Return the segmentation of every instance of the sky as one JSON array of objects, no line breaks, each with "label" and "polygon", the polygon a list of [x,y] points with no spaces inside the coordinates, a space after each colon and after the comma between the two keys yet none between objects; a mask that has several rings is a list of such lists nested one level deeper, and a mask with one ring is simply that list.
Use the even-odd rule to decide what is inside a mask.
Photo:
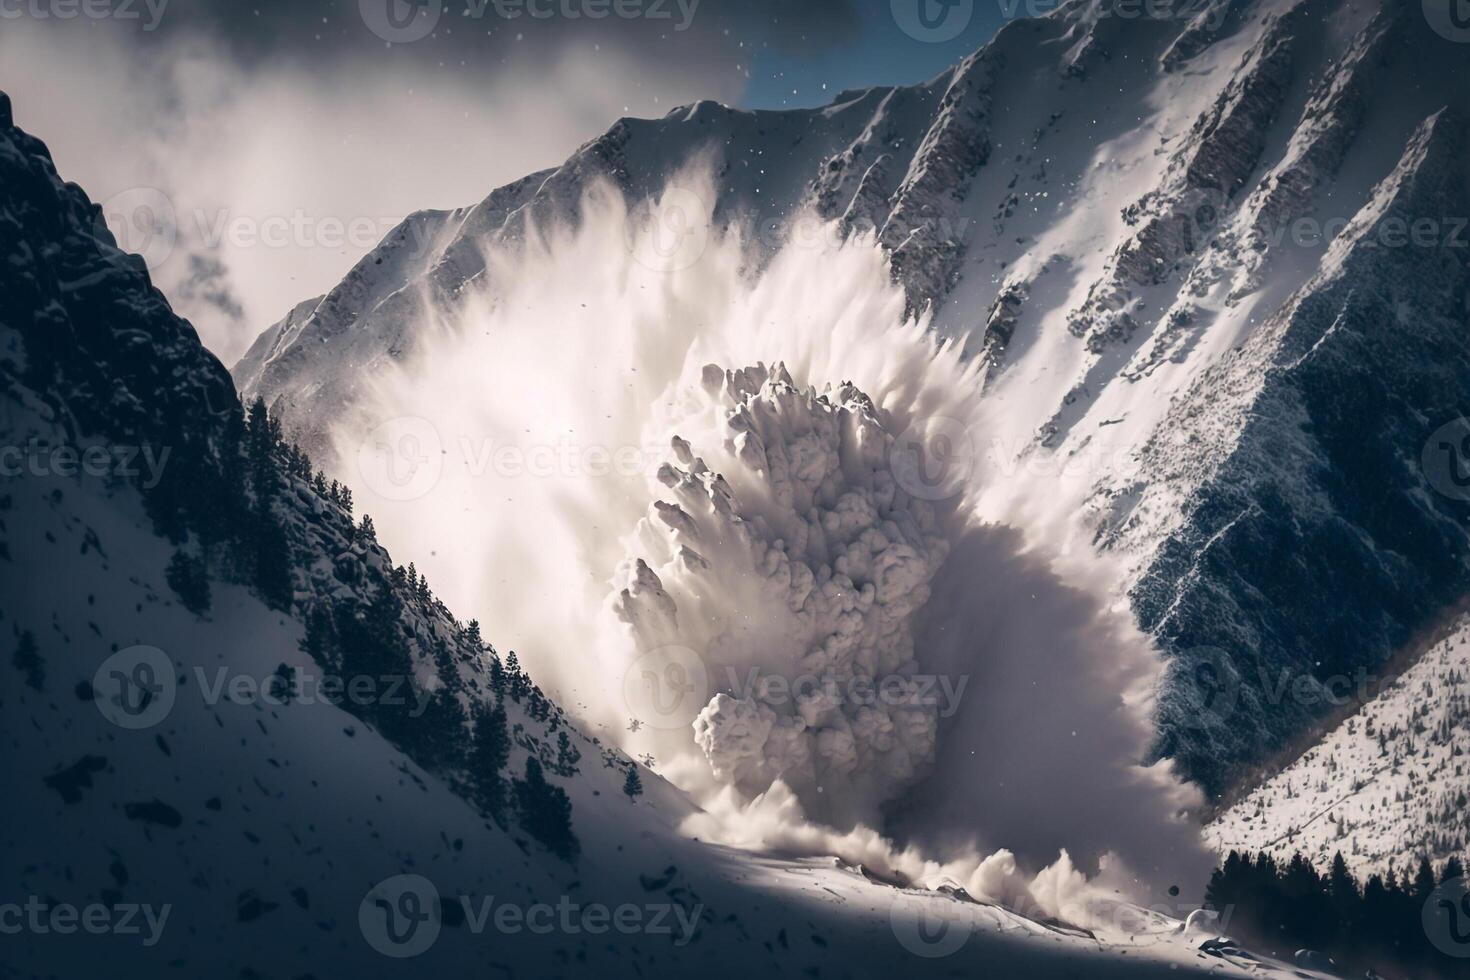
[{"label": "sky", "polygon": [[48,143],[63,177],[80,183],[100,205],[121,245],[146,257],[159,285],[226,365],[297,302],[328,290],[403,217],[416,209],[470,206],[504,183],[560,162],[623,115],[657,117],[702,97],[748,108],[808,107],[828,103],[843,89],[925,81],[982,44],[1007,18],[1043,12],[1050,0],[160,0],[0,0],[0,89],[12,95],[17,123]]}]

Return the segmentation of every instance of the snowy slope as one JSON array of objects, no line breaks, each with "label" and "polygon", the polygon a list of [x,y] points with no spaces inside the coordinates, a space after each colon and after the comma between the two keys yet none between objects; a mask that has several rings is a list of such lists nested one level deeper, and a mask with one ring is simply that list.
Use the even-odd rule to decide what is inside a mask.
[{"label": "snowy slope", "polygon": [[[1179,6],[1179,16],[1123,17],[1107,4],[1075,0],[1046,17],[1010,21],[985,48],[924,85],[844,93],[824,109],[747,113],[704,102],[656,120],[622,120],[559,167],[497,190],[476,208],[411,216],[321,301],[268,330],[233,372],[247,396],[263,395],[308,445],[325,448],[328,428],[351,419],[367,377],[412,355],[415,336],[483,274],[482,247],[521,240],[540,225],[575,220],[575,204],[592,179],[609,179],[636,200],[653,194],[692,161],[713,160],[717,222],[748,218],[767,249],[812,230],[796,221],[805,212],[878,237],[913,305],[937,304],[935,327],[989,362],[987,424],[971,437],[987,451],[985,514],[1109,551],[1124,568],[1117,590],[1178,662],[1161,718],[1159,748],[1214,793],[1283,747],[1314,717],[1299,705],[1267,706],[1254,678],[1261,663],[1307,677],[1382,662],[1467,588],[1465,504],[1428,487],[1415,463],[1430,432],[1470,409],[1462,334],[1470,237],[1461,121],[1470,104],[1470,51],[1434,31],[1415,5],[1371,0],[1275,0]],[[1246,688],[1241,716],[1202,728],[1178,723],[1200,648],[1224,651]],[[1325,626],[1343,604],[1352,619]]]},{"label": "snowy slope", "polygon": [[[581,856],[565,860],[471,804],[470,773],[447,764],[426,715],[417,733],[387,729],[389,693],[375,687],[378,705],[316,696],[331,665],[307,654],[319,610],[393,609],[393,617],[368,621],[407,644],[405,691],[417,704],[488,700],[486,658],[442,606],[407,594],[371,535],[348,533],[345,510],[278,458],[282,485],[271,508],[287,545],[288,593],[279,595],[251,567],[225,513],[240,405],[216,384],[224,372],[151,285],[139,261],[117,251],[82,191],[59,180],[42,144],[11,126],[8,100],[0,96],[0,245],[8,301],[0,325],[0,444],[48,450],[0,491],[0,624],[13,653],[0,668],[0,728],[10,800],[0,847],[3,973],[18,976],[376,976],[469,971],[518,976],[647,975],[872,975],[991,972],[1040,976],[1289,975],[1238,950],[1201,952],[1211,932],[1123,906],[1093,934],[977,902],[959,892],[905,887],[826,860],[794,861],[713,846],[679,832],[693,805],[650,772],[636,801],[622,792],[629,762],[578,734],[554,706],[538,721],[527,694],[507,706],[514,738],[508,769],[521,770],[558,728],[582,752],[578,772],[553,778],[569,795]],[[55,452],[121,446],[126,439],[176,453],[158,472],[78,474]],[[175,571],[182,548],[206,557],[212,599],[189,610]],[[299,692],[286,700],[259,690],[290,668]],[[67,908],[111,926],[72,931]],[[482,928],[486,902],[514,913]],[[18,931],[10,926],[33,906],[44,911]]]},{"label": "snowy slope", "polygon": [[1258,787],[1209,825],[1208,836],[1217,850],[1270,851],[1283,858],[1300,851],[1319,866],[1329,866],[1335,853],[1341,851],[1353,872],[1363,879],[1394,865],[1402,875],[1423,856],[1436,864],[1465,852],[1470,833],[1466,818],[1470,784],[1470,622],[1462,618],[1405,673],[1291,764]]},{"label": "snowy slope", "polygon": [[[135,501],[84,481],[30,480],[13,486],[3,515],[9,560],[0,564],[8,647],[27,628],[37,637],[45,678],[38,692],[5,663],[1,713],[12,801],[0,852],[7,902],[40,895],[51,903],[170,906],[159,934],[89,936],[25,933],[3,939],[7,976],[53,976],[152,976],[176,970],[186,975],[399,976],[406,965],[377,953],[359,923],[359,906],[374,885],[400,874],[421,874],[450,902],[532,905],[679,906],[698,929],[686,945],[673,911],[658,912],[673,932],[600,935],[574,930],[475,932],[468,923],[444,926],[437,941],[410,963],[413,973],[502,971],[514,976],[667,975],[749,976],[752,970],[795,976],[810,968],[837,975],[976,969],[1050,976],[1165,976],[1177,965],[1220,963],[1170,934],[1109,946],[1002,911],[919,890],[901,891],[822,861],[787,862],[700,844],[676,831],[689,804],[648,772],[645,795],[632,802],[621,792],[622,774],[586,752],[579,777],[567,781],[584,855],[574,864],[560,862],[519,833],[503,831],[357,719],[329,703],[207,696],[220,671],[262,682],[284,661],[309,675],[316,667],[297,650],[302,627],[235,586],[218,587],[212,612],[201,618],[180,607],[163,578],[171,548],[153,534]],[[164,650],[178,674],[174,705],[162,722],[137,731],[118,727],[79,693],[111,655],[140,643]],[[969,938],[955,955],[926,960],[910,952],[904,923],[938,903]]]}]

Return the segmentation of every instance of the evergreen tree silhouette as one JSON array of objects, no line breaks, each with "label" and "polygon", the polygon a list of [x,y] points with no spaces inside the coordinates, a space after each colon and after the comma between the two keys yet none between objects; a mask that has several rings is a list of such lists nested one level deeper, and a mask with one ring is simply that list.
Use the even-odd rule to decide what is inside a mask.
[{"label": "evergreen tree silhouette", "polygon": [[477,712],[470,757],[470,765],[472,785],[477,802],[503,825],[506,799],[506,780],[503,774],[508,763],[511,745],[504,705],[497,702],[493,709],[486,710],[482,706]]},{"label": "evergreen tree silhouette", "polygon": [[574,860],[579,851],[579,845],[571,826],[571,803],[564,790],[547,782],[540,762],[534,754],[527,757],[524,779],[514,779],[514,796],[519,825],[553,853],[567,860]]}]

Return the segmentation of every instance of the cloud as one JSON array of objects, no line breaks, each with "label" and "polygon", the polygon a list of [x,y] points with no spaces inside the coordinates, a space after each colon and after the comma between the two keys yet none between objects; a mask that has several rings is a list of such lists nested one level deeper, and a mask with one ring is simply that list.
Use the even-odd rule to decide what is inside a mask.
[{"label": "cloud", "polygon": [[[322,24],[321,4],[169,4],[156,32],[125,21],[7,19],[0,37],[0,88],[12,95],[18,124],[50,144],[62,176],[78,182],[122,223],[162,215],[167,225],[119,236],[125,246],[146,256],[161,288],[220,357],[230,364],[257,334],[302,299],[327,291],[403,217],[418,209],[470,206],[501,185],[557,163],[623,115],[660,116],[676,105],[707,97],[734,101],[745,82],[734,67],[740,49],[714,26],[714,13],[678,37],[656,23],[538,21],[512,33],[490,23],[484,45],[459,24],[447,44],[428,37],[421,43],[388,47],[364,28],[355,3],[333,5]],[[210,269],[210,288],[200,288],[199,268]]]},{"label": "cloud", "polygon": [[[1165,768],[1145,769],[1149,698],[1160,661],[1124,615],[1101,605],[1102,571],[1069,568],[1065,577],[1016,529],[973,525],[973,497],[982,491],[979,378],[921,323],[906,319],[904,298],[874,242],[820,235],[757,259],[738,229],[723,235],[685,205],[715,196],[699,167],[679,177],[651,214],[680,213],[681,248],[653,247],[662,224],[609,186],[589,191],[576,227],[539,228],[524,244],[486,256],[488,275],[453,308],[437,308],[418,356],[378,379],[361,419],[346,420],[337,434],[341,468],[387,544],[413,542],[417,563],[453,608],[480,619],[591,732],[645,755],[709,812],[700,837],[826,854],[1004,895],[1017,890],[1008,867],[1030,876],[1052,866],[1036,899],[1118,889],[1143,900],[1201,888],[1210,859],[1185,811],[1199,800]],[[392,419],[413,423],[413,452],[441,462],[433,484],[409,501],[353,465]],[[805,705],[760,681],[894,676],[900,689],[932,677],[916,710],[872,704],[867,686],[838,688],[839,700]]]}]

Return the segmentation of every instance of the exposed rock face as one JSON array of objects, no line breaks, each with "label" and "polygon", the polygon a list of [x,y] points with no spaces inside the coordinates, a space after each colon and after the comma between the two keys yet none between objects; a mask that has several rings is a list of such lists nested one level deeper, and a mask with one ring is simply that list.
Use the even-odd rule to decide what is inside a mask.
[{"label": "exposed rock face", "polygon": [[1189,19],[1185,28],[1167,48],[1160,60],[1161,68],[1168,73],[1178,71],[1192,59],[1209,48],[1220,34],[1228,18],[1237,5],[1228,0],[1179,0],[1175,7],[1182,12],[1197,11]]},{"label": "exposed rock face", "polygon": [[[265,504],[261,477],[252,477],[250,496],[244,491],[243,412],[228,373],[152,284],[141,258],[119,251],[99,211],[77,185],[61,181],[44,144],[14,126],[8,97],[0,92],[0,252],[5,302],[0,321],[0,423],[6,445],[58,448],[113,447],[132,452],[118,482],[138,492],[159,533],[197,550],[211,577],[257,585],[264,510],[278,537],[281,587],[268,598],[281,613],[304,624],[371,621],[379,636],[401,640],[402,672],[411,672],[426,694],[443,696],[440,736],[452,740],[464,738],[466,713],[488,690],[486,653],[427,590],[410,587],[384,548],[355,525],[351,505],[317,485],[294,454],[274,458],[269,481],[276,488]],[[410,754],[432,771],[443,761],[395,729]],[[301,329],[303,304],[287,319],[291,329]],[[433,722],[418,736],[433,743]],[[344,669],[323,659],[322,670]]]},{"label": "exposed rock face", "polygon": [[[1242,676],[1262,665],[1298,672],[1317,663],[1381,663],[1435,605],[1460,589],[1459,548],[1442,523],[1450,500],[1426,501],[1410,479],[1425,433],[1463,408],[1450,393],[1466,388],[1453,338],[1464,323],[1452,222],[1470,208],[1453,191],[1467,164],[1447,152],[1456,113],[1470,110],[1470,48],[1439,37],[1409,4],[1352,0],[1187,0],[1143,19],[1103,0],[1073,0],[1046,17],[1009,23],[988,46],[926,84],[843,93],[823,109],[747,113],[703,102],[656,121],[625,120],[559,168],[498,192],[473,228],[460,211],[427,217],[430,258],[369,260],[353,274],[383,280],[276,328],[263,360],[238,371],[303,433],[351,411],[352,390],[377,363],[412,352],[416,296],[447,304],[476,269],[479,249],[537,221],[573,220],[582,182],[595,176],[645,198],[682,162],[713,147],[720,223],[742,218],[779,231],[805,206],[849,232],[872,233],[888,252],[913,309],[933,304],[936,328],[994,366],[984,382],[998,431],[981,438],[1002,448],[999,493],[1014,482],[1018,498],[1055,497],[1126,570],[1119,587],[1169,655],[1203,644],[1229,650]],[[1221,788],[1311,720],[1311,707],[1250,703],[1236,732],[1183,730],[1164,712],[1164,745],[1206,786]],[[1438,241],[1375,247],[1394,222],[1369,219],[1386,204],[1403,219],[1437,222]],[[1408,493],[1420,518],[1386,527],[1368,500]],[[1046,473],[1080,473],[1037,488],[1026,482],[1033,463]],[[1359,603],[1339,643],[1340,593]],[[1356,452],[1343,442],[1352,410],[1362,414]],[[1181,664],[1168,684],[1181,692],[1190,675]],[[1448,105],[1453,109],[1415,136],[1416,127]],[[1011,520],[1017,511],[997,505],[992,520]]]},{"label": "exposed rock face", "polygon": [[6,264],[6,299],[0,321],[0,383],[13,398],[26,388],[45,400],[58,427],[71,437],[109,433],[138,445],[171,446],[180,438],[207,454],[213,451],[216,436],[238,404],[228,372],[201,345],[191,325],[173,316],[162,294],[153,287],[142,258],[119,251],[99,209],[75,185],[62,182],[43,142],[14,127],[8,96],[0,93],[0,250]]},{"label": "exposed rock face", "polygon": [[[1313,715],[1314,705],[1280,692],[1300,675],[1322,681],[1375,667],[1424,623],[1467,591],[1470,507],[1429,485],[1418,454],[1436,428],[1470,412],[1470,353],[1465,343],[1470,241],[1441,217],[1470,213],[1464,182],[1465,124],[1448,109],[1426,121],[1412,137],[1397,167],[1334,243],[1324,269],[1238,352],[1214,367],[1192,395],[1170,412],[1167,440],[1159,438],[1144,451],[1161,465],[1222,417],[1245,419],[1231,441],[1193,459],[1204,470],[1182,527],[1166,541],[1132,593],[1141,624],[1180,652],[1177,670],[1187,676],[1199,659],[1223,648],[1236,670],[1240,704],[1217,717],[1200,716],[1185,699],[1164,699],[1160,747],[1198,773],[1241,766],[1279,749]],[[1436,230],[1415,243],[1406,231],[1416,225]]]},{"label": "exposed rock face", "polygon": [[960,230],[952,224],[975,172],[986,163],[990,153],[989,122],[994,75],[1002,66],[1001,45],[997,42],[971,56],[959,65],[940,103],[936,118],[923,139],[907,175],[895,195],[894,204],[879,239],[890,253],[895,279],[905,286],[912,306],[927,304],[946,295],[963,250]]},{"label": "exposed rock face", "polygon": [[1129,342],[1138,325],[1131,310],[1135,287],[1157,285],[1180,270],[1181,260],[1202,250],[1232,208],[1234,197],[1256,165],[1265,146],[1265,136],[1280,109],[1292,76],[1292,55],[1297,17],[1289,15],[1275,19],[1239,64],[1234,77],[1204,114],[1200,115],[1173,155],[1161,186],[1124,211],[1124,220],[1139,230],[1114,253],[1112,276],[1097,285],[1082,308],[1071,316],[1068,329],[1085,340],[1089,350],[1099,354],[1109,342]]}]

